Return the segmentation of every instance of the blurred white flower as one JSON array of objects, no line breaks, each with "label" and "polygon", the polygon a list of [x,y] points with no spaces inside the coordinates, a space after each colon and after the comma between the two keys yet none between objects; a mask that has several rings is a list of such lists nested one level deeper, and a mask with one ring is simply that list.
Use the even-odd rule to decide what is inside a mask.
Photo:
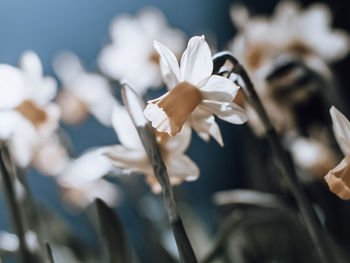
[{"label": "blurred white flower", "polygon": [[331,26],[332,20],[332,16],[328,7],[320,3],[312,5],[305,9],[300,9],[296,2],[290,1],[284,1],[278,4],[272,17],[270,18],[262,16],[251,17],[246,8],[242,6],[232,6],[231,11],[232,20],[239,31],[237,36],[233,40],[230,47],[234,54],[249,70],[255,70],[268,63],[281,53],[290,53],[305,59],[310,56],[316,56],[321,58],[326,62],[333,62],[342,58],[349,52],[350,46],[350,39],[348,34],[343,30],[333,29]]},{"label": "blurred white flower", "polygon": [[333,130],[338,143],[345,157],[335,168],[329,171],[325,178],[325,179],[329,186],[331,192],[335,193],[339,198],[346,200],[350,200],[350,123],[348,119],[340,112],[333,106],[330,110],[331,115],[333,124]]},{"label": "blurred white flower", "polygon": [[109,205],[112,206],[119,202],[121,197],[121,191],[118,186],[102,178],[110,172],[111,172],[113,168],[109,161],[103,156],[99,150],[92,150],[75,159],[70,160],[63,170],[62,174],[56,177],[57,182],[62,191],[62,197],[65,202],[73,208],[79,209],[83,209],[91,203],[97,198],[101,199]]},{"label": "blurred white flower", "polygon": [[[298,82],[298,88],[294,88],[297,81],[306,77],[311,78],[309,73],[301,66],[296,66],[287,70],[271,79],[266,78],[269,74],[288,61],[297,61],[313,71],[326,81],[332,80],[333,76],[328,64],[344,57],[350,51],[350,37],[346,31],[332,28],[332,16],[327,6],[322,4],[314,4],[305,9],[301,9],[295,1],[282,1],[277,6],[272,16],[251,16],[246,7],[233,5],[231,9],[231,17],[236,27],[238,32],[229,45],[230,50],[245,67],[256,86],[258,94],[263,103],[270,118],[277,131],[281,133],[293,130],[296,124],[296,114],[293,110],[295,105],[305,103],[318,89],[320,84],[316,81]],[[257,135],[261,135],[265,132],[262,128],[254,112],[247,103],[243,103],[248,113],[249,123]]]},{"label": "blurred white flower", "polygon": [[66,149],[62,144],[57,134],[53,134],[52,136],[44,140],[41,140],[34,154],[33,159],[33,164],[38,171],[43,175],[56,176],[62,173],[69,161],[69,155]]},{"label": "blurred white flower", "polygon": [[33,51],[27,51],[20,57],[19,68],[3,64],[0,65],[0,99],[0,117],[0,140],[6,140],[9,144],[12,153],[16,161],[20,166],[24,167],[28,165],[32,159],[32,156],[39,142],[44,139],[50,137],[52,133],[56,130],[59,124],[60,111],[56,105],[50,101],[56,96],[56,83],[53,78],[44,76],[41,63],[39,58]]},{"label": "blurred white flower", "polygon": [[297,138],[293,143],[290,148],[294,161],[301,167],[306,169],[311,176],[315,177],[324,176],[330,169],[336,165],[339,160],[333,151],[329,146],[324,144],[317,140],[310,138]]},{"label": "blurred white flower", "polygon": [[212,75],[213,65],[210,48],[205,40],[204,36],[195,36],[190,39],[187,49],[184,52],[181,59],[180,66],[174,54],[159,42],[155,42],[155,47],[160,56],[160,63],[163,78],[170,91],[160,97],[149,102],[144,112],[147,119],[151,121],[154,128],[159,132],[164,132],[172,136],[180,132],[185,122],[188,121],[195,131],[205,140],[209,140],[210,135],[216,139],[220,145],[223,145],[221,134],[213,116],[215,115],[221,119],[234,124],[241,124],[247,121],[247,117],[244,110],[233,102],[239,88],[229,79],[216,75]]},{"label": "blurred white flower", "polygon": [[[115,131],[121,144],[102,148],[104,153],[115,167],[119,168],[128,173],[138,173],[147,175],[146,181],[151,187],[153,192],[157,193],[161,192],[161,188],[153,173],[153,170],[136,130],[126,110],[121,107],[116,107],[112,118]],[[169,179],[171,184],[180,184],[183,180],[192,181],[197,179],[199,175],[199,169],[195,163],[186,155],[184,153],[187,149],[190,143],[191,137],[191,129],[185,125],[181,132],[176,136],[171,137],[166,134],[157,133],[157,138],[162,156],[168,171]]]},{"label": "blurred white flower", "polygon": [[19,246],[19,242],[18,237],[14,234],[2,231],[0,233],[0,252],[3,253],[12,253],[16,252]]},{"label": "blurred white flower", "polygon": [[110,116],[116,102],[111,91],[110,85],[106,79],[97,73],[86,72],[78,57],[72,53],[68,52],[63,52],[56,57],[54,61],[54,69],[62,84],[62,89],[58,96],[57,102],[61,109],[62,113],[62,120],[68,124],[75,124],[84,121],[90,112],[99,121],[104,125],[109,126],[111,123]]},{"label": "blurred white flower", "polygon": [[179,54],[183,51],[185,44],[185,37],[184,33],[176,29],[170,28],[167,23],[166,19],[160,11],[155,9],[145,9],[135,16],[125,15],[121,15],[115,18],[111,24],[110,31],[111,43],[103,49],[99,56],[99,65],[102,72],[113,79],[127,79],[137,88],[139,93],[144,94],[149,88],[161,86],[161,80],[159,68],[159,56],[153,46],[153,41],[157,40],[167,45],[175,54]]}]

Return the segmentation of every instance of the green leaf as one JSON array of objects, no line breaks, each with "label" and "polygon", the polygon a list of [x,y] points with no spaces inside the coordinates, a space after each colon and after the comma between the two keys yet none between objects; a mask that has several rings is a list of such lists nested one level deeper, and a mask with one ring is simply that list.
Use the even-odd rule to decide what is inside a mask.
[{"label": "green leaf", "polygon": [[109,207],[100,199],[96,199],[95,204],[97,212],[97,216],[99,225],[99,230],[100,238],[103,248],[105,262],[112,263],[126,263],[133,262],[133,255],[132,250],[127,239],[122,223],[119,217],[115,211]]}]

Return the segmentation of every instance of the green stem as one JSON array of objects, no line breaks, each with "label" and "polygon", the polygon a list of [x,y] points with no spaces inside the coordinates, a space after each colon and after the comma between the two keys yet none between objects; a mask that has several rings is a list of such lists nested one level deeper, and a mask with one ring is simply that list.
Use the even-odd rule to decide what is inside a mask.
[{"label": "green stem", "polygon": [[197,263],[197,260],[184,227],[181,217],[178,213],[172,187],[170,183],[166,167],[164,163],[158,146],[153,128],[151,126],[144,116],[143,111],[145,107],[143,100],[141,98],[128,83],[122,83],[123,89],[122,91],[124,103],[137,130],[150,162],[153,168],[154,174],[162,188],[164,201],[168,216],[174,235],[180,257],[182,263]]},{"label": "green stem", "polygon": [[292,160],[289,154],[282,144],[279,136],[273,126],[256,92],[253,84],[244,68],[233,55],[228,52],[221,52],[214,56],[214,73],[219,71],[220,67],[228,60],[233,64],[232,72],[238,75],[242,78],[244,85],[241,87],[247,100],[257,113],[263,125],[266,132],[266,136],[270,144],[282,176],[286,179],[289,184],[292,193],[297,202],[301,214],[319,257],[320,262],[327,263],[331,263],[335,262],[334,257],[330,252],[329,245],[326,241],[325,233],[322,230],[318,219],[311,203],[305,193],[300,182],[297,177]]},{"label": "green stem", "polygon": [[11,170],[13,173],[14,168],[7,146],[3,144],[0,148],[0,170],[2,178],[4,192],[6,201],[10,214],[11,222],[13,226],[14,232],[17,236],[19,240],[19,258],[21,263],[34,263],[32,256],[28,250],[25,240],[25,231],[22,216],[19,210],[20,207],[17,201],[15,190],[14,188],[12,175]]}]

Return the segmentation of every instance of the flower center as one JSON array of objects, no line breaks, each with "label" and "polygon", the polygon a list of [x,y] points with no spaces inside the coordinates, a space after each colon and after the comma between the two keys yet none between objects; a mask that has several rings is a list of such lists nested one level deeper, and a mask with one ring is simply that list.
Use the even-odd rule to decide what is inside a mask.
[{"label": "flower center", "polygon": [[47,115],[45,111],[44,111],[32,102],[28,100],[23,101],[16,109],[19,112],[26,118],[30,121],[31,121],[34,126],[37,127],[39,126],[47,120]]},{"label": "flower center", "polygon": [[81,123],[88,118],[88,106],[81,100],[69,92],[64,90],[59,93],[57,97],[56,101],[59,106],[61,110],[61,119],[62,119],[64,123],[72,125],[75,124]]},{"label": "flower center", "polygon": [[290,44],[289,45],[287,48],[289,50],[293,53],[303,56],[308,55],[312,53],[312,49],[307,45],[301,41],[296,40]]},{"label": "flower center", "polygon": [[149,61],[157,65],[159,65],[160,61],[160,54],[159,56],[158,52],[154,51],[150,54],[149,59]]},{"label": "flower center", "polygon": [[183,125],[189,116],[202,100],[202,96],[199,89],[195,86],[185,81],[178,84],[176,87],[172,89],[166,97],[158,103],[158,107],[163,109],[169,118],[171,133],[172,136],[176,134],[181,131]]},{"label": "flower center", "polygon": [[158,141],[159,145],[165,145],[167,142],[170,136],[166,133],[164,132],[160,132],[156,129],[154,129],[154,131],[156,135],[157,143]]}]

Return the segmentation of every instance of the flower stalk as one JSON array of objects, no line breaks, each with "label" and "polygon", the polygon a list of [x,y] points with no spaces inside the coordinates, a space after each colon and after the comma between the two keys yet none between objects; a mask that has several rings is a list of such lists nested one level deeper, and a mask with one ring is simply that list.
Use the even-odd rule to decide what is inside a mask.
[{"label": "flower stalk", "polygon": [[19,242],[19,261],[22,263],[35,263],[27,247],[25,237],[25,232],[23,220],[22,215],[20,211],[20,206],[17,202],[17,199],[11,173],[14,171],[13,163],[11,159],[9,151],[5,143],[0,146],[0,171],[2,178],[2,182],[6,201],[10,214],[11,220],[15,234],[17,235]]},{"label": "flower stalk", "polygon": [[325,234],[321,228],[320,224],[313,207],[306,195],[299,180],[298,180],[290,154],[288,152],[283,146],[280,138],[267,115],[263,105],[256,92],[253,84],[244,68],[232,54],[228,52],[220,52],[213,57],[214,65],[213,73],[218,73],[220,69],[227,60],[232,63],[233,67],[228,76],[232,73],[239,75],[243,81],[242,90],[248,102],[252,106],[263,123],[267,138],[271,146],[272,151],[274,154],[277,164],[282,176],[286,179],[290,187],[292,193],[295,198],[306,227],[314,244],[320,260],[320,262],[326,263],[335,262],[334,257],[330,251],[328,243]]},{"label": "flower stalk", "polygon": [[164,202],[173,232],[180,256],[181,262],[186,263],[197,263],[197,260],[187,235],[181,218],[178,212],[174,196],[172,187],[170,183],[166,167],[163,161],[156,139],[153,129],[148,121],[144,117],[143,112],[145,105],[140,97],[127,82],[122,83],[122,90],[123,100],[125,105],[136,128],[153,169],[155,175],[162,189]]}]

